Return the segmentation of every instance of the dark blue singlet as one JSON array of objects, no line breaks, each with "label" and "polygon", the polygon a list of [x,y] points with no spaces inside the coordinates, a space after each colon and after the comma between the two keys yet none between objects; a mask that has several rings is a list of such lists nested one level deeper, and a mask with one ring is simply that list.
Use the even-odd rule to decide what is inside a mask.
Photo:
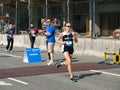
[{"label": "dark blue singlet", "polygon": [[63,31],[63,35],[62,39],[65,43],[66,41],[66,44],[64,44],[62,49],[64,54],[64,52],[69,52],[69,54],[73,54],[74,51],[73,46],[73,39],[72,38],[73,36],[71,31],[68,35],[64,32]]}]

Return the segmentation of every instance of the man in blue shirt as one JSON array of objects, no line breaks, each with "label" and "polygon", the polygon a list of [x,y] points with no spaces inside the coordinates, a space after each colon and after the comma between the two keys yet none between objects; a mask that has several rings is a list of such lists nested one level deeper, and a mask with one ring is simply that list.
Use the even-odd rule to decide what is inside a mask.
[{"label": "man in blue shirt", "polygon": [[7,42],[6,51],[12,52],[14,40],[14,29],[12,24],[9,24],[9,28],[6,30],[7,38]]},{"label": "man in blue shirt", "polygon": [[46,35],[46,39],[47,47],[49,58],[50,59],[48,63],[46,64],[48,65],[52,65],[53,64],[54,56],[54,51],[55,37],[55,26],[53,25],[52,24],[50,19],[49,19],[45,22],[47,22],[46,29],[45,28],[46,32],[44,34]]}]

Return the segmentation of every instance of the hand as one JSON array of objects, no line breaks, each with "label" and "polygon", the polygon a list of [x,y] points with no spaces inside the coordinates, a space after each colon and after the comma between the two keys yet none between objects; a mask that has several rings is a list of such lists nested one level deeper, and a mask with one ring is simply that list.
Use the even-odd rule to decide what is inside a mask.
[{"label": "hand", "polygon": [[42,32],[41,28],[38,32],[41,33],[42,33]]},{"label": "hand", "polygon": [[72,39],[77,43],[78,41],[77,34],[74,32],[72,33],[73,35]]},{"label": "hand", "polygon": [[78,41],[77,37],[74,36],[72,39],[77,43]]},{"label": "hand", "polygon": [[45,33],[45,30],[41,30],[40,28],[39,33]]},{"label": "hand", "polygon": [[30,34],[32,32],[29,31],[28,33]]},{"label": "hand", "polygon": [[65,42],[61,42],[62,45],[63,43],[63,45],[67,43]]},{"label": "hand", "polygon": [[11,34],[7,36],[9,36],[9,37],[13,38],[13,35]]}]

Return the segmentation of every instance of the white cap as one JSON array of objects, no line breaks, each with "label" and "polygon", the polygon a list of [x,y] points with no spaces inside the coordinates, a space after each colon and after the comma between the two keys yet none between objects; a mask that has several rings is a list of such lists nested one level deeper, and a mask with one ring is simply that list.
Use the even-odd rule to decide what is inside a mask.
[{"label": "white cap", "polygon": [[47,20],[46,22],[50,22],[52,20],[48,19]]}]

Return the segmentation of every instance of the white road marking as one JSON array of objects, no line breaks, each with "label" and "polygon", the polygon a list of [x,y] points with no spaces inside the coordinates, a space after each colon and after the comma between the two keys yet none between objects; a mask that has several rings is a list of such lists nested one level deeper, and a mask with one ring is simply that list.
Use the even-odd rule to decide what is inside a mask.
[{"label": "white road marking", "polygon": [[91,70],[89,71],[96,72],[106,74],[114,76],[116,76],[120,77],[120,75],[118,74],[111,73],[102,71],[96,70]]},{"label": "white road marking", "polygon": [[21,56],[13,55],[12,54],[0,53],[1,55],[12,56],[10,57],[22,58]]},{"label": "white road marking", "polygon": [[23,81],[17,80],[19,79],[11,78],[7,78],[7,79],[20,83],[26,85],[27,85],[29,84]]},{"label": "white road marking", "polygon": [[1,81],[0,82],[0,86],[12,86],[12,84]]}]

